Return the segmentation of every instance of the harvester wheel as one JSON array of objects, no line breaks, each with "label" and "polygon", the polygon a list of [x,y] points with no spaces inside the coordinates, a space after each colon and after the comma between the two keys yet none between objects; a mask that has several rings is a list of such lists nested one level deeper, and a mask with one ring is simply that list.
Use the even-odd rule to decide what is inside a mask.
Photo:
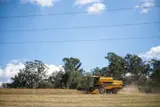
[{"label": "harvester wheel", "polygon": [[91,87],[87,90],[87,93],[92,93],[90,92],[94,91],[94,89],[95,88]]},{"label": "harvester wheel", "polygon": [[99,87],[99,92],[100,94],[104,94],[105,92],[105,88],[101,87],[100,89]]},{"label": "harvester wheel", "polygon": [[108,89],[106,89],[106,94],[111,94],[112,92],[112,90]]},{"label": "harvester wheel", "polygon": [[112,89],[112,94],[117,94],[118,90],[116,89]]}]

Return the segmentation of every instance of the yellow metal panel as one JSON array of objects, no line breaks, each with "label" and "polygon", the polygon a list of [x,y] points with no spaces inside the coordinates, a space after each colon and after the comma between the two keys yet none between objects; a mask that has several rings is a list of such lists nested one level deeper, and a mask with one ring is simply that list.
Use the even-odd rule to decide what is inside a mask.
[{"label": "yellow metal panel", "polygon": [[100,80],[98,81],[103,82],[113,82],[113,78],[111,77],[100,77]]},{"label": "yellow metal panel", "polygon": [[109,86],[104,87],[107,89],[112,89],[114,87],[111,85]]},{"label": "yellow metal panel", "polygon": [[113,84],[119,85],[118,84],[122,85],[123,83],[121,82],[123,81],[115,80],[114,79]]},{"label": "yellow metal panel", "polygon": [[97,89],[96,89],[92,91],[91,94],[99,94],[99,90]]}]

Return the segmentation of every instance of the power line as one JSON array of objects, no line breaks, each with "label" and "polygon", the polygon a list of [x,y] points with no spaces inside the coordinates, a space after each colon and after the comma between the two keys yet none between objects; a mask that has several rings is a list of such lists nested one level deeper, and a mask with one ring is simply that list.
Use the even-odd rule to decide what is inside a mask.
[{"label": "power line", "polygon": [[[30,17],[37,17],[48,16],[52,16],[65,15],[69,15],[80,14],[84,14],[89,13],[87,11],[84,11],[80,12],[69,12],[57,13],[43,14],[38,14],[30,15],[26,15],[12,16],[0,16],[0,19],[9,18],[24,18],[27,17],[25,18]],[[108,11],[118,11],[131,10],[136,8],[116,8],[118,9],[113,9],[101,10],[99,10],[103,12]],[[151,8],[159,8],[160,6],[154,6]]]},{"label": "power line", "polygon": [[119,27],[126,26],[124,27],[129,26],[136,26],[141,25],[156,24],[160,24],[160,22],[144,22],[140,23],[137,23],[123,24],[107,25],[103,25],[89,26],[78,26],[72,27],[58,28],[49,28],[35,29],[25,29],[11,30],[0,30],[0,32],[21,32],[36,31],[45,31],[60,30],[66,30],[81,29],[85,29],[98,28],[102,28],[115,27]]},{"label": "power line", "polygon": [[81,40],[64,40],[50,41],[32,41],[28,42],[30,41],[18,42],[19,41],[11,42],[0,42],[0,44],[29,44],[44,43],[73,43],[77,42],[75,43],[80,42],[96,42],[103,41],[101,42],[105,41],[109,41],[120,40],[127,40],[142,39],[149,39],[160,38],[160,36],[149,36],[147,37],[133,37],[119,38],[110,38],[96,39]]}]

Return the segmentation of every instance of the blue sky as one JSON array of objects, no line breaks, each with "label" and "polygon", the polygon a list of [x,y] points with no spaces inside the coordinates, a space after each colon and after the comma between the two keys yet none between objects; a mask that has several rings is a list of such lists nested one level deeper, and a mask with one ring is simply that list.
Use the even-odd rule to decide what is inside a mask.
[{"label": "blue sky", "polygon": [[[65,57],[74,57],[79,58],[82,62],[82,67],[87,70],[93,69],[93,68],[98,66],[100,67],[107,66],[108,61],[104,58],[108,52],[114,52],[118,54],[123,56],[128,53],[135,54],[141,54],[143,56],[147,56],[147,51],[153,54],[152,50],[157,53],[157,48],[160,44],[160,38],[150,39],[119,40],[109,41],[88,42],[58,43],[48,43],[26,44],[3,44],[3,42],[25,42],[36,41],[77,40],[112,38],[137,37],[160,36],[160,29],[159,24],[153,24],[151,25],[144,25],[124,27],[94,28],[96,29],[83,29],[48,31],[39,31],[17,32],[0,32],[0,51],[1,49],[0,58],[0,65],[4,73],[6,67],[9,62],[10,64],[12,60],[16,60],[20,61],[25,59],[29,60],[33,60],[37,59],[43,61],[45,64],[62,65],[62,59]],[[50,16],[34,17],[12,18],[0,18],[0,31],[6,30],[27,29],[59,28],[79,26],[106,25],[149,22],[156,22],[160,21],[160,8],[154,8],[153,5],[160,5],[159,0],[85,0],[89,2],[85,2],[84,0],[46,0],[46,2],[43,0],[0,0],[0,17],[5,16],[21,16],[26,15],[45,14],[56,13],[75,12],[79,12],[86,11],[89,13],[82,14],[62,15]],[[133,8],[132,10],[112,11],[107,11],[103,12],[98,10],[117,9],[119,8]],[[145,5],[149,6],[145,10],[141,7]],[[158,52],[158,56],[160,53],[160,46],[159,48]]]}]

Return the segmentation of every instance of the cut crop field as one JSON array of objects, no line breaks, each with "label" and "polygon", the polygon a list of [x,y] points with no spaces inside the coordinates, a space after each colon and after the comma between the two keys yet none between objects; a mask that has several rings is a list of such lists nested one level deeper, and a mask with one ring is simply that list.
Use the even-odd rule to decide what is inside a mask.
[{"label": "cut crop field", "polygon": [[106,94],[102,95],[98,94],[97,95],[87,94],[74,90],[58,89],[0,89],[0,107],[160,107],[160,94],[152,94],[132,93],[120,93],[116,95],[115,95],[109,94],[111,95]]}]

